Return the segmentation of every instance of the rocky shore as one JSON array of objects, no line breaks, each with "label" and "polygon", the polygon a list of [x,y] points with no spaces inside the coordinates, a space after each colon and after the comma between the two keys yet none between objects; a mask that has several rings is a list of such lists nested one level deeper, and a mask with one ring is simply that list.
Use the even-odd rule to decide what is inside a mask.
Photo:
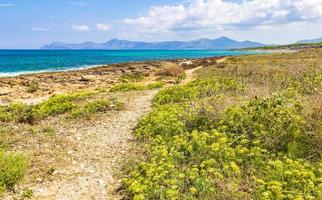
[{"label": "rocky shore", "polygon": [[128,63],[106,65],[87,69],[59,72],[53,72],[33,74],[23,75],[12,77],[0,77],[0,104],[5,105],[9,104],[11,102],[21,102],[30,104],[34,104],[38,103],[54,94],[57,94],[80,90],[93,90],[106,89],[119,82],[120,77],[126,75],[138,73],[141,73],[153,80],[157,71],[165,67],[178,66],[184,69],[188,69],[200,66],[204,66],[212,64],[222,57],[213,57],[215,58],[195,59],[191,59],[187,60],[183,59],[177,60],[159,61]]}]

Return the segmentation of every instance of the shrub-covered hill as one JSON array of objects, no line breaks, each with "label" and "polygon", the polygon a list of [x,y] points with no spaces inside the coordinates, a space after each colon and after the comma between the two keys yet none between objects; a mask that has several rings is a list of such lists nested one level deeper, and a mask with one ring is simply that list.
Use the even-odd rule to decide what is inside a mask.
[{"label": "shrub-covered hill", "polygon": [[137,138],[146,145],[148,152],[144,161],[136,165],[128,176],[123,181],[128,197],[135,200],[146,199],[272,199],[322,199],[322,84],[322,49],[307,50],[292,54],[257,55],[229,58],[225,64],[208,66],[198,71],[199,79],[185,85],[179,85],[163,89],[154,97],[154,110],[140,121],[135,131]]}]

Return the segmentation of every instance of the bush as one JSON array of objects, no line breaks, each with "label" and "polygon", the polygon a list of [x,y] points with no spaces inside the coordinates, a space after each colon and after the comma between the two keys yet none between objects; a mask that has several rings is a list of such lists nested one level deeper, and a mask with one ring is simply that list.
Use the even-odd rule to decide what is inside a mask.
[{"label": "bush", "polygon": [[87,118],[91,116],[93,113],[100,112],[105,112],[111,110],[121,110],[119,109],[123,108],[123,104],[119,102],[107,100],[97,100],[95,101],[89,102],[83,106],[78,107],[73,110],[72,109],[71,116],[74,118],[87,117]]},{"label": "bush", "polygon": [[292,94],[290,95],[299,94],[312,94],[316,93],[317,89],[322,87],[322,69],[318,70],[310,69],[302,74],[300,77],[297,77],[291,80],[287,87],[286,92],[286,94]]},{"label": "bush", "polygon": [[77,107],[78,106],[74,103],[75,101],[83,99],[92,95],[92,93],[78,92],[80,93],[72,93],[65,95],[55,95],[50,98],[46,101],[38,105],[37,104],[37,108],[41,117],[42,118],[43,118],[56,115],[63,114]]},{"label": "bush", "polygon": [[122,84],[118,84],[114,86],[110,89],[110,92],[119,92],[136,91],[145,90],[145,86],[143,84],[129,83],[120,83]]},{"label": "bush", "polygon": [[137,91],[148,90],[155,89],[163,87],[164,83],[160,82],[155,82],[157,83],[151,83],[147,85],[145,85],[137,83],[124,83],[118,84],[114,86],[110,89],[110,92],[122,92],[133,91]]},{"label": "bush", "polygon": [[33,124],[40,120],[48,117],[66,113],[78,107],[75,103],[75,101],[78,101],[86,97],[89,97],[93,93],[72,93],[65,95],[55,95],[51,97],[47,100],[37,105],[29,105],[21,103],[17,103],[11,104],[6,107],[0,106],[0,121],[7,122],[12,121],[16,121],[16,122]]},{"label": "bush", "polygon": [[156,74],[157,76],[174,77],[178,77],[182,75],[183,74],[185,74],[185,72],[183,68],[183,67],[175,65],[170,65],[172,66],[167,66],[160,69]]},{"label": "bush", "polygon": [[222,114],[221,119],[218,124],[218,129],[237,137],[241,135],[247,135],[249,140],[261,142],[261,146],[273,152],[283,152],[294,158],[299,157],[305,158],[314,152],[310,147],[311,146],[308,141],[308,136],[305,132],[306,123],[302,114],[301,105],[297,102],[292,101],[280,96],[276,96],[270,99],[264,98],[255,98],[241,107],[232,107],[228,109]]},{"label": "bush", "polygon": [[162,88],[165,84],[162,82],[154,82],[156,83],[151,83],[146,86],[146,88],[150,90]]},{"label": "bush", "polygon": [[182,86],[181,85],[168,88],[160,91],[155,97],[153,101],[155,105],[162,105],[171,103],[190,102],[195,101],[199,98],[211,97],[223,92],[235,92],[242,89],[242,85],[236,81],[231,79],[226,79],[216,78],[218,79],[197,80]]},{"label": "bush", "polygon": [[[318,159],[316,154],[305,133],[306,124],[302,111],[302,107],[298,102],[278,95],[271,98],[255,98],[241,106],[234,106],[227,109],[220,115],[218,119],[211,117],[210,112],[201,105],[183,103],[159,105],[149,114],[140,121],[135,132],[136,136],[145,140],[148,145],[149,153],[148,159],[133,169],[129,177],[122,179],[129,197],[135,199],[285,199],[302,199],[309,198],[313,199],[321,197],[322,179],[322,165],[321,160],[316,163],[299,158],[307,159],[313,155]],[[169,90],[177,92],[181,86],[176,86],[166,90],[174,100],[173,95]]]},{"label": "bush", "polygon": [[139,82],[144,80],[145,76],[143,73],[139,72],[136,73],[123,75],[122,75],[119,80],[122,82]]},{"label": "bush", "polygon": [[200,130],[207,130],[214,126],[213,120],[210,112],[200,105],[190,106],[184,105],[186,106],[179,105],[173,104],[175,105],[165,105],[158,107],[151,112],[146,116],[141,119],[138,124],[135,131],[135,135],[139,138],[151,139],[152,138],[161,136],[164,140],[175,135],[177,135],[187,131]]},{"label": "bush", "polygon": [[156,109],[140,120],[135,131],[135,135],[139,137],[147,138],[159,136],[167,136],[167,137],[181,133],[185,131],[185,127],[182,119],[183,115],[183,108],[179,106],[173,105],[171,106],[164,106],[157,109]]},{"label": "bush", "polygon": [[26,163],[25,158],[20,155],[12,153],[6,153],[2,151],[0,151],[0,186],[1,190],[7,189],[12,190],[16,184],[20,182],[23,178],[25,174],[26,170]]},{"label": "bush", "polygon": [[39,90],[39,85],[40,84],[33,82],[29,84],[27,88],[27,92],[29,93],[33,93]]},{"label": "bush", "polygon": [[179,75],[175,81],[175,84],[179,84],[184,80],[186,79],[186,73],[181,74],[180,77]]},{"label": "bush", "polygon": [[5,122],[12,121],[13,116],[9,113],[8,112],[7,108],[3,106],[0,105],[0,121]]}]

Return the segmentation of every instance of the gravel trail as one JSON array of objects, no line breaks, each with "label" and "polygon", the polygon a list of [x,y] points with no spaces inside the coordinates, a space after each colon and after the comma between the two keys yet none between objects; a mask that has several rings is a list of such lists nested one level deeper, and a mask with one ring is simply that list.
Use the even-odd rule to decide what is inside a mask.
[{"label": "gravel trail", "polygon": [[134,94],[125,102],[126,106],[125,110],[114,113],[109,117],[91,123],[86,121],[86,124],[79,123],[72,125],[68,131],[67,137],[74,142],[73,148],[67,152],[70,161],[70,165],[64,169],[58,169],[54,173],[55,179],[50,182],[44,182],[31,188],[34,192],[34,199],[49,200],[81,200],[120,199],[121,197],[114,191],[120,186],[120,182],[112,172],[119,169],[119,161],[131,155],[131,148],[135,143],[132,133],[139,119],[150,111],[152,98],[157,91],[146,91],[139,94]]}]

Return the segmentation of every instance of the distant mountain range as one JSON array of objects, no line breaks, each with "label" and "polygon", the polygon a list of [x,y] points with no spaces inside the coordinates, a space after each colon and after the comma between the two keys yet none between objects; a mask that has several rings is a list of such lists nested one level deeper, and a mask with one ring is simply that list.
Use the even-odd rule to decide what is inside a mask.
[{"label": "distant mountain range", "polygon": [[233,49],[254,47],[258,47],[265,46],[265,44],[249,41],[238,41],[225,37],[221,37],[216,39],[201,39],[190,41],[177,41],[155,42],[139,42],[123,40],[113,39],[108,41],[104,43],[86,42],[77,44],[71,44],[59,42],[55,42],[42,46],[41,49],[55,50],[62,49],[70,49],[74,50],[83,49],[109,50],[224,50]]},{"label": "distant mountain range", "polygon": [[322,38],[317,38],[315,39],[301,40],[296,43],[317,43],[322,42]]}]

